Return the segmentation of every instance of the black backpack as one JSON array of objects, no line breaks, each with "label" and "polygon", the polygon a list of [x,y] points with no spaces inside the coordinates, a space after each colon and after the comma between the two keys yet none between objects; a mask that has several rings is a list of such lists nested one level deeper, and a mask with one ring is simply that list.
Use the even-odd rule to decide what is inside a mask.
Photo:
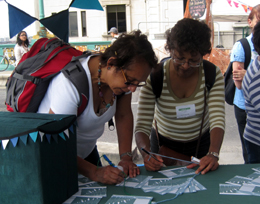
[{"label": "black backpack", "polygon": [[[226,71],[224,75],[225,87],[225,100],[229,105],[233,105],[233,103],[235,92],[236,87],[233,80],[233,75],[232,70],[233,72],[233,66],[232,68],[233,63],[231,62],[230,62]],[[251,59],[251,49],[247,39],[245,38],[243,38],[239,40],[241,43],[245,53],[245,64],[244,69],[248,69],[247,68],[250,63]]]},{"label": "black backpack", "polygon": [[[163,85],[164,70],[163,67],[165,61],[171,58],[169,57],[167,57],[162,59],[159,65],[159,69],[155,70],[152,71],[150,75],[151,83],[154,95],[156,96],[156,99],[160,97],[162,91]],[[203,65],[205,77],[205,83],[208,90],[209,92],[213,86],[215,82],[216,72],[216,68],[214,64],[206,60],[203,60]]]}]

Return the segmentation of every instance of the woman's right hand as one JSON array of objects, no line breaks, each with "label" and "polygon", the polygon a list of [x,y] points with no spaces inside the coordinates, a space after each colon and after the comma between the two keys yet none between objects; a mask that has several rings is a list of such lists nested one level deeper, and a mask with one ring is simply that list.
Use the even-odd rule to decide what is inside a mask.
[{"label": "woman's right hand", "polygon": [[162,166],[163,168],[163,161],[161,157],[157,155],[152,155],[155,156],[158,161],[157,161],[149,155],[146,154],[144,157],[144,163],[146,170],[151,171],[157,171],[161,169]]},{"label": "woman's right hand", "polygon": [[124,173],[122,171],[115,167],[110,166],[106,166],[104,167],[98,167],[94,173],[95,175],[95,181],[105,184],[116,184],[121,183],[124,179]]}]

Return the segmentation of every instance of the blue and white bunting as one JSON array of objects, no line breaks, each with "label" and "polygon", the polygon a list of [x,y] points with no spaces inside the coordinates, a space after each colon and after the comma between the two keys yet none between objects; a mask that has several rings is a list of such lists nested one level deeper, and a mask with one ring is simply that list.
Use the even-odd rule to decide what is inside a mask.
[{"label": "blue and white bunting", "polygon": [[6,147],[9,142],[9,139],[5,140],[2,140],[2,144],[4,151]]},{"label": "blue and white bunting", "polygon": [[28,135],[23,135],[25,136],[20,136],[20,138],[25,145],[27,145],[27,141]]},{"label": "blue and white bunting", "polygon": [[18,142],[18,137],[14,137],[16,138],[12,138],[11,141],[14,147],[16,147],[16,146]]},{"label": "blue and white bunting", "polygon": [[66,139],[63,132],[59,133],[59,136],[66,141]]},{"label": "blue and white bunting", "polygon": [[58,142],[58,135],[56,134],[52,134],[52,138],[56,141],[57,144]]},{"label": "blue and white bunting", "polygon": [[64,132],[67,137],[69,138],[69,130],[67,128]]},{"label": "blue and white bunting", "polygon": [[43,137],[45,134],[44,133],[39,131],[40,139],[41,137],[41,143],[43,141]]},{"label": "blue and white bunting", "polygon": [[46,137],[49,143],[50,143],[51,137],[51,135],[49,134],[45,134]]},{"label": "blue and white bunting", "polygon": [[74,129],[72,124],[69,128],[69,129],[74,135]]},{"label": "blue and white bunting", "polygon": [[29,133],[30,136],[33,141],[36,142],[38,134],[38,130],[37,132]]}]

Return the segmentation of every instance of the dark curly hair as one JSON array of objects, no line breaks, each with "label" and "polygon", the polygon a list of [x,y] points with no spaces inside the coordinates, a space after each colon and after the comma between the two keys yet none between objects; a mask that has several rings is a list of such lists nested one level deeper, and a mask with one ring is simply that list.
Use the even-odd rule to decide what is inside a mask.
[{"label": "dark curly hair", "polygon": [[127,69],[127,67],[131,64],[136,61],[142,60],[148,63],[151,68],[156,68],[158,59],[157,58],[154,52],[151,44],[148,40],[146,35],[142,34],[140,30],[137,30],[132,32],[128,34],[121,34],[118,38],[111,46],[106,49],[104,53],[101,53],[101,64],[102,66],[106,66],[107,62],[110,57],[115,57],[115,60],[112,61],[110,65],[113,66],[117,67],[117,69],[124,68],[122,69]]},{"label": "dark curly hair", "polygon": [[254,27],[253,32],[253,36],[252,41],[254,45],[254,47],[257,53],[260,55],[260,20]]},{"label": "dark curly hair", "polygon": [[23,33],[25,33],[27,37],[26,41],[24,42],[25,46],[29,47],[27,46],[29,46],[29,42],[27,34],[25,31],[20,31],[17,36],[17,40],[16,43],[20,46],[21,46],[23,42],[20,38],[20,35]]},{"label": "dark curly hair", "polygon": [[166,43],[165,49],[170,52],[174,50],[176,50],[180,52],[198,52],[203,56],[210,53],[212,48],[210,40],[211,36],[211,31],[209,27],[203,22],[202,22],[188,18],[184,18],[184,19],[178,21],[173,28],[167,30],[165,34],[167,40]]}]

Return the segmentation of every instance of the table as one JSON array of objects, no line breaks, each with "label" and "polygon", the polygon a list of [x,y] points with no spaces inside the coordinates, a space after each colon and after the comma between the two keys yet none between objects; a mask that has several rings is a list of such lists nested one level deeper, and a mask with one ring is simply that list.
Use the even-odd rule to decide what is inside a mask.
[{"label": "table", "polygon": [[[235,204],[239,203],[244,204],[244,203],[255,204],[260,204],[260,197],[256,196],[229,195],[219,195],[219,184],[224,184],[228,180],[232,178],[237,175],[242,176],[247,176],[255,171],[252,170],[253,167],[260,167],[260,164],[248,164],[244,165],[220,165],[218,169],[215,171],[210,172],[204,175],[199,175],[194,178],[208,189],[204,191],[199,191],[195,193],[186,193],[181,195],[172,201],[162,202],[168,204],[172,203],[189,204],[193,204],[197,203],[204,204]],[[175,197],[175,194],[169,194],[161,195],[154,193],[144,193],[142,189],[137,189],[126,187],[119,187],[112,185],[107,185],[107,197],[102,199],[100,202],[101,204],[106,202],[113,194],[125,195],[152,196],[155,202]],[[161,178],[165,176],[157,172],[150,172],[146,171],[144,167],[140,167],[141,174],[146,175],[152,176],[155,178]],[[174,168],[172,167],[166,167],[169,168]]]}]

